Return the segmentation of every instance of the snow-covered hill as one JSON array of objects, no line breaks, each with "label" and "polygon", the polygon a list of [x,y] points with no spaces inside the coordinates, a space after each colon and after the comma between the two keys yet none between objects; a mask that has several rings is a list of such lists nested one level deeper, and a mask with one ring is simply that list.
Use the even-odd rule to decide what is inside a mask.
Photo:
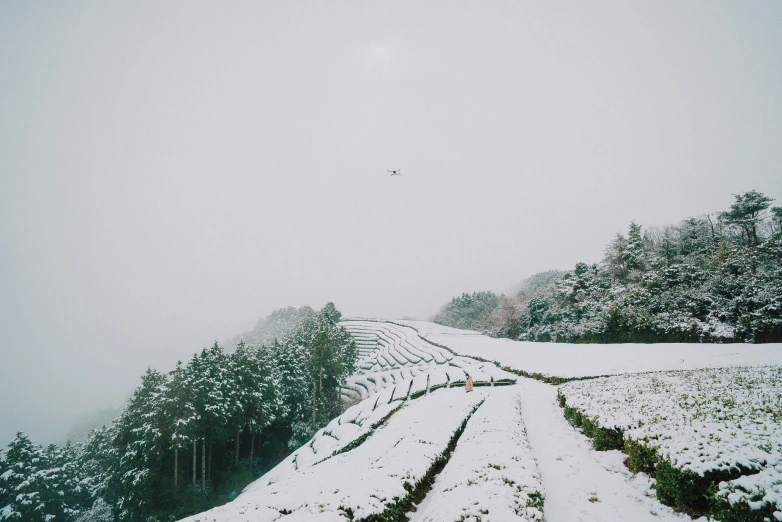
[{"label": "snow-covered hill", "polygon": [[[559,406],[556,387],[506,372],[499,367],[564,377],[573,377],[694,367],[717,367],[734,365],[782,364],[782,345],[571,346],[510,342],[430,323],[350,319],[340,323],[355,336],[360,352],[359,370],[349,378],[342,395],[350,407],[293,454],[246,489],[232,503],[189,518],[188,522],[395,520],[407,512],[409,520],[421,522],[543,520],[550,522],[640,520],[691,520],[657,501],[649,476],[631,473],[624,465],[625,455],[618,451],[594,452],[590,439],[567,423]],[[469,373],[477,385],[473,393],[464,393],[465,374]]]},{"label": "snow-covered hill", "polygon": [[697,344],[675,343],[643,344],[579,344],[523,342],[494,338],[473,331],[461,330],[423,321],[395,321],[396,323],[414,328],[421,337],[435,344],[446,347],[453,353],[467,357],[476,357],[500,363],[504,366],[525,372],[565,378],[589,377],[653,371],[686,370],[735,366],[782,365],[782,343],[758,344]]}]

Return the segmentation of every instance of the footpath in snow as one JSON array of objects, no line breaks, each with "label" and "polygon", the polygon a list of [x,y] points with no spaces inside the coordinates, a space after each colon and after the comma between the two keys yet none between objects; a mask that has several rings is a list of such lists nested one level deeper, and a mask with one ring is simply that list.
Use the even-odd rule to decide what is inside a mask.
[{"label": "footpath in snow", "polygon": [[635,475],[624,466],[625,454],[615,450],[602,452],[593,451],[591,440],[570,425],[565,419],[557,401],[557,387],[520,377],[515,387],[520,391],[522,413],[526,424],[528,438],[541,475],[545,497],[544,514],[546,522],[691,521],[690,517],[676,513],[656,500],[654,491],[650,487],[653,481],[643,473]]}]

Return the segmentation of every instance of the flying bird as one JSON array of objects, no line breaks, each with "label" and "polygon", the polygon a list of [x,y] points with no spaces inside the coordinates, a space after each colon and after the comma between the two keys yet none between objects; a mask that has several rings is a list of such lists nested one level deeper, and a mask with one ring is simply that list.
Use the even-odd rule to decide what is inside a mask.
[{"label": "flying bird", "polygon": [[401,169],[395,169],[393,170],[388,170],[386,171],[390,173],[390,176],[394,176],[401,175]]}]

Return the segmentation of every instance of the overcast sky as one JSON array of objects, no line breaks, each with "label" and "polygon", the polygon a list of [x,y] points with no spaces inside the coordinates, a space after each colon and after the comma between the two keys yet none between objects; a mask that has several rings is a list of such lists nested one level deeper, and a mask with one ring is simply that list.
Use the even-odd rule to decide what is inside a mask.
[{"label": "overcast sky", "polygon": [[[734,193],[755,189],[782,200],[782,1],[554,2],[549,0],[472,2],[0,2],[0,446],[22,429],[40,443],[60,439],[78,414],[123,402],[149,364],[165,371],[200,348],[245,330],[277,307],[308,304],[317,307],[332,299],[346,315],[427,317],[456,293],[486,289],[503,291],[534,272],[600,260],[604,245],[633,219],[644,225],[673,223],[685,217],[728,208]],[[388,177],[391,168],[402,168],[402,176]]]}]

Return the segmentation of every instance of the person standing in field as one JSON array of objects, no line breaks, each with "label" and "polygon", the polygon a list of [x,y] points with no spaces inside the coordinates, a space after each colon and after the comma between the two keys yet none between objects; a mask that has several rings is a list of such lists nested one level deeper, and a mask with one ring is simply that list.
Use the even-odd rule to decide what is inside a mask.
[{"label": "person standing in field", "polygon": [[466,379],[465,384],[465,388],[466,392],[470,392],[473,391],[473,381],[471,377],[468,373],[465,372]]}]

